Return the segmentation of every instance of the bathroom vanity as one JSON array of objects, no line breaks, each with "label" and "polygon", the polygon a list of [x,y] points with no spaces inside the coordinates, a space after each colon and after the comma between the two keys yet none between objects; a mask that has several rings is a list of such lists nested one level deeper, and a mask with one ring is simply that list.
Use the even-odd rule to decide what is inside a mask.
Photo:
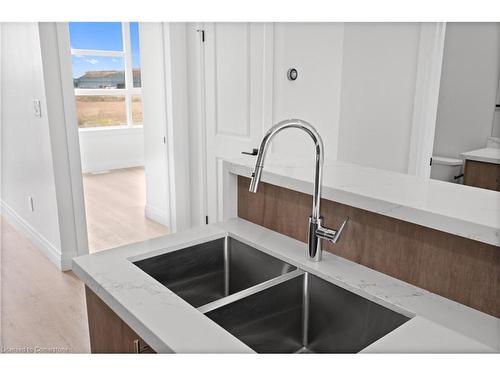
[{"label": "bathroom vanity", "polygon": [[496,191],[500,191],[500,148],[496,147],[488,147],[460,154],[465,159],[464,178],[464,184],[467,185]]},{"label": "bathroom vanity", "polygon": [[310,214],[313,170],[309,164],[290,166],[290,161],[269,160],[262,174],[262,182],[257,195],[247,192],[255,159],[248,157],[220,162],[223,197],[219,203],[220,222],[131,245],[77,258],[73,262],[73,270],[86,285],[92,352],[262,353],[453,352],[500,352],[500,308],[498,304],[500,264],[500,209],[496,192],[451,184],[337,162],[325,164],[322,211],[326,225],[337,227],[347,215],[350,219],[341,241],[334,245],[324,243],[322,262],[309,260],[307,249],[307,218]]}]

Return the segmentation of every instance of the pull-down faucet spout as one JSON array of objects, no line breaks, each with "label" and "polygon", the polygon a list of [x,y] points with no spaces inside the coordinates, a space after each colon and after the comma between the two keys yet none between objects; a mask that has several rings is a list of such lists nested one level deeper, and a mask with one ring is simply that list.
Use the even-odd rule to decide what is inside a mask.
[{"label": "pull-down faucet spout", "polygon": [[323,164],[324,162],[324,153],[323,142],[320,135],[312,125],[305,121],[297,119],[290,119],[281,121],[269,129],[263,138],[260,145],[249,189],[250,192],[256,193],[260,181],[266,155],[269,145],[274,136],[283,130],[289,128],[296,128],[305,131],[313,139],[315,150],[315,163],[312,214],[309,218],[309,236],[308,240],[309,254],[310,259],[317,261],[321,260],[321,239],[325,239],[333,243],[337,242],[349,218],[344,221],[338,230],[329,229],[322,226],[322,218],[320,214]]}]

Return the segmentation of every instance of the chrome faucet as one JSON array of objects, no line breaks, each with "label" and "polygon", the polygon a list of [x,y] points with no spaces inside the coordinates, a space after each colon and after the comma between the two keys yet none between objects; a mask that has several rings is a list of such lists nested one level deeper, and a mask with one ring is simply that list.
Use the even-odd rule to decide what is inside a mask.
[{"label": "chrome faucet", "polygon": [[324,152],[323,143],[320,135],[312,125],[305,121],[297,119],[290,119],[281,121],[269,129],[262,140],[257,154],[257,158],[249,189],[250,192],[256,193],[264,165],[264,161],[269,144],[276,134],[287,128],[296,128],[304,131],[311,136],[314,142],[316,157],[315,164],[314,185],[312,214],[309,218],[309,227],[308,244],[309,258],[315,261],[321,261],[321,238],[334,243],[338,242],[347,222],[349,218],[346,218],[338,230],[335,230],[323,227],[320,212],[322,180],[324,157]]}]

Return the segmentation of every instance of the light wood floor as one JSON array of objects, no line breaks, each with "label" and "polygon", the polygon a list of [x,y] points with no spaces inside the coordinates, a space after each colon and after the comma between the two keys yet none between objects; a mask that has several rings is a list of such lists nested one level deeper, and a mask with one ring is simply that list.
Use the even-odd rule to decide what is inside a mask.
[{"label": "light wood floor", "polygon": [[[1,280],[0,311],[1,315],[0,348],[29,348],[52,352],[60,348],[63,352],[84,353],[90,352],[83,285],[72,272],[60,272],[29,240],[19,233],[6,220],[0,220],[1,234],[0,240],[1,250]],[[84,183],[89,235],[89,246],[93,252],[169,233],[167,228],[145,218],[144,214],[145,188],[143,168],[132,168],[99,175],[84,175]]]},{"label": "light wood floor", "polygon": [[85,201],[90,252],[94,252],[148,239],[168,234],[168,228],[146,218],[144,214],[145,200],[145,183],[144,168],[139,167],[116,170],[101,174],[84,174],[83,179],[85,195]]},{"label": "light wood floor", "polygon": [[83,353],[91,351],[87,331],[87,321],[83,285],[72,272],[60,272],[53,263],[44,256],[31,242],[18,232],[7,221],[1,220],[1,345],[3,351],[7,348],[30,348],[35,351],[39,348],[46,348],[49,352],[56,348],[60,349],[64,352]]}]

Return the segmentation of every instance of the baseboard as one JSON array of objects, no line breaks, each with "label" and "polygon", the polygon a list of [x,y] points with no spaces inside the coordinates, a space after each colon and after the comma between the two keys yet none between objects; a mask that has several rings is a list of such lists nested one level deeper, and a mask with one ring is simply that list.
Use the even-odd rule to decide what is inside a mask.
[{"label": "baseboard", "polygon": [[89,173],[110,170],[127,168],[138,167],[142,167],[145,165],[144,160],[130,160],[126,161],[120,160],[119,161],[115,161],[103,162],[96,164],[82,165],[82,173]]},{"label": "baseboard", "polygon": [[56,265],[58,269],[65,271],[71,269],[71,260],[63,260],[60,251],[45,237],[34,228],[12,208],[2,200],[0,200],[0,214],[19,232],[25,236],[51,261]]},{"label": "baseboard", "polygon": [[146,217],[163,225],[168,227],[169,226],[169,222],[167,214],[163,211],[157,208],[150,205],[146,205],[145,208],[145,215]]}]

